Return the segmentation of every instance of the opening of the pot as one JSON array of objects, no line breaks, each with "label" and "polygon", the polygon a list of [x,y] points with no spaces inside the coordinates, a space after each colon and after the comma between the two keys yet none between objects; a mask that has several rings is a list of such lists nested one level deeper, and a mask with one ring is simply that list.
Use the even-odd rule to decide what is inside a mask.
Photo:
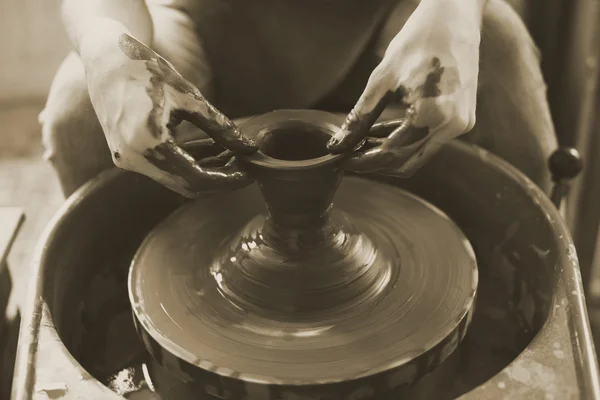
[{"label": "opening of the pot", "polygon": [[285,161],[297,161],[314,159],[322,157],[328,154],[326,144],[332,136],[330,134],[313,126],[299,123],[291,123],[284,126],[278,127],[265,134],[259,145],[262,153],[272,158]]}]

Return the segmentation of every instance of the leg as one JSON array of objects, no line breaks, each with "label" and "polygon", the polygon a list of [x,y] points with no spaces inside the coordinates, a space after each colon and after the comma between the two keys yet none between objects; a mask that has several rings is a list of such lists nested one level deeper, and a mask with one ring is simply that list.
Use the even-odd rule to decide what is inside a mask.
[{"label": "leg", "polygon": [[88,180],[113,165],[103,133],[94,111],[88,95],[84,68],[76,53],[70,53],[63,62],[53,80],[47,102],[44,110],[40,115],[43,142],[46,151],[44,156],[53,166],[58,176],[64,196],[68,196]]},{"label": "leg", "polygon": [[541,71],[538,51],[522,20],[510,6],[502,0],[490,0],[484,12],[480,60],[479,89],[477,112],[477,124],[467,137],[513,164],[543,189],[549,191],[551,178],[547,166],[547,161],[551,153],[557,146],[557,141],[546,95],[546,86]]},{"label": "leg", "polygon": [[[46,149],[45,156],[56,170],[64,195],[68,196],[90,179],[113,165],[105,138],[90,101],[83,66],[77,54],[71,53],[60,67],[53,81],[45,108],[40,117],[44,145]],[[180,73],[200,88],[206,95],[210,95],[208,67],[193,23],[183,12],[153,5],[150,9],[154,24],[154,36],[153,47],[160,54],[173,63]],[[190,129],[189,125],[184,124],[176,130],[184,136],[197,136],[198,131]]]}]

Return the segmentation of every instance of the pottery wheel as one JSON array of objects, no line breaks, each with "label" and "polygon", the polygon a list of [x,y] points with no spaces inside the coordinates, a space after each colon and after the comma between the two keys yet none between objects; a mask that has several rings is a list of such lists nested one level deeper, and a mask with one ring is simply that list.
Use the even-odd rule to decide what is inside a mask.
[{"label": "pottery wheel", "polygon": [[[198,368],[247,381],[272,384],[315,384],[336,382],[368,376],[416,362],[430,367],[440,362],[452,352],[463,337],[473,309],[477,285],[477,268],[474,254],[465,236],[451,220],[435,207],[399,188],[361,178],[345,177],[334,199],[334,217],[346,222],[346,240],[354,234],[377,245],[365,257],[365,265],[378,266],[380,272],[364,271],[355,278],[371,275],[376,289],[341,302],[308,309],[300,313],[279,308],[281,301],[259,303],[255,311],[233,301],[225,292],[230,278],[217,264],[228,262],[244,274],[244,260],[223,261],[223,254],[239,254],[238,250],[229,247],[240,235],[240,231],[265,211],[264,200],[255,184],[237,192],[220,194],[185,205],[153,230],[136,254],[130,273],[130,296],[135,316],[145,332],[161,349]],[[250,254],[260,244],[259,237],[252,237],[251,229],[241,237],[243,250]],[[307,290],[296,293],[298,303],[326,295]],[[322,268],[325,277],[327,266],[311,265],[311,274],[318,279],[318,269]],[[265,299],[278,289],[264,286]],[[260,276],[251,279],[260,290]],[[353,282],[339,282],[337,286],[348,285]],[[303,278],[296,276],[299,286]]]}]

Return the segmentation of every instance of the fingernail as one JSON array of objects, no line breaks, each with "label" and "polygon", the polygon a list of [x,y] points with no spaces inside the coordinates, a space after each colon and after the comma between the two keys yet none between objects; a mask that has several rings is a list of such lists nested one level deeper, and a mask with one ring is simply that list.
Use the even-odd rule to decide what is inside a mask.
[{"label": "fingernail", "polygon": [[343,144],[344,140],[348,135],[348,132],[342,128],[342,129],[337,132],[332,137],[329,141],[327,146],[329,150],[334,150],[338,148],[339,146]]},{"label": "fingernail", "polygon": [[[256,143],[256,142],[251,139],[249,139],[244,137],[241,141],[242,145],[238,150],[240,153],[245,154],[252,154],[258,151],[258,147]],[[235,150],[232,147],[231,150]]]},{"label": "fingernail", "polygon": [[339,142],[339,140],[334,137],[333,137],[328,141],[327,146],[328,148],[336,146]]}]

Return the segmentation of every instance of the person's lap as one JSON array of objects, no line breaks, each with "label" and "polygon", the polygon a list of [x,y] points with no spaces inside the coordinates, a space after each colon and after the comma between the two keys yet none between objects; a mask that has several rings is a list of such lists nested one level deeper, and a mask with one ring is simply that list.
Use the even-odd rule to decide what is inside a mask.
[{"label": "person's lap", "polygon": [[[173,63],[178,70],[229,116],[234,117],[265,112],[277,108],[320,108],[338,112],[348,112],[358,98],[370,74],[393,37],[402,27],[415,5],[415,0],[400,0],[386,19],[387,8],[374,9],[364,18],[362,27],[350,29],[358,23],[351,19],[344,37],[355,43],[342,43],[337,35],[308,43],[301,49],[302,57],[280,56],[285,42],[277,41],[275,58],[268,58],[269,50],[261,40],[269,35],[268,29],[262,31],[263,37],[250,38],[261,45],[254,50],[262,52],[251,60],[247,43],[241,42],[244,52],[230,47],[215,56],[215,49],[219,44],[218,37],[208,38],[197,32],[206,32],[207,21],[194,22],[188,13],[162,6],[151,7],[155,28],[154,49]],[[545,159],[556,143],[545,99],[545,91],[533,45],[518,16],[499,0],[491,0],[484,21],[481,56],[481,78],[476,127],[467,137],[510,161],[541,185],[546,187]],[[44,114],[43,133],[48,156],[57,172],[66,196],[86,181],[112,165],[110,154],[88,97],[83,69],[76,55],[70,55],[55,78]],[[198,136],[198,131],[188,124],[179,128],[178,140]],[[239,75],[239,66],[247,64],[245,81]],[[322,32],[307,32],[304,41],[311,35],[327,36]],[[340,44],[337,52],[331,49],[331,43],[337,40]],[[367,33],[357,43],[358,31]],[[394,111],[385,113],[387,117],[396,116]],[[234,45],[230,36],[224,43]],[[280,69],[292,69],[287,72],[275,73]],[[339,24],[330,29],[341,30]],[[320,57],[319,63],[309,61]],[[298,48],[288,47],[290,53]],[[304,58],[306,67],[300,64]],[[242,25],[241,30],[250,28]]]}]

